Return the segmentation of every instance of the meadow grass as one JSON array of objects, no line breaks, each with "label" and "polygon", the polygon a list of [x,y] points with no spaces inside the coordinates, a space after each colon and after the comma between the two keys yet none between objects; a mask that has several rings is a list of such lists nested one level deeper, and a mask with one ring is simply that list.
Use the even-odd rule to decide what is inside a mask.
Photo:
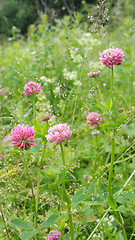
[{"label": "meadow grass", "polygon": [[[122,226],[118,220],[118,212],[122,216],[127,239],[134,240],[135,220],[135,194],[134,173],[135,161],[134,138],[135,134],[134,125],[134,114],[135,104],[134,91],[135,87],[134,62],[135,58],[134,39],[134,18],[128,14],[130,3],[126,4],[122,13],[120,8],[124,5],[117,6],[117,11],[125,15],[120,22],[120,17],[116,15],[111,28],[104,33],[100,28],[98,34],[91,32],[91,25],[88,21],[84,23],[77,16],[73,23],[67,15],[62,20],[57,20],[55,26],[50,25],[45,14],[40,25],[29,27],[27,41],[21,36],[4,43],[4,46],[0,46],[1,52],[0,63],[1,67],[0,74],[1,81],[0,85],[1,89],[6,88],[6,93],[0,96],[1,100],[1,131],[0,135],[1,141],[0,156],[1,204],[10,239],[17,240],[22,233],[33,229],[27,226],[19,227],[19,223],[15,223],[14,219],[21,219],[35,227],[35,216],[32,197],[31,182],[33,189],[37,189],[37,182],[39,187],[37,207],[37,226],[41,224],[52,215],[53,219],[45,228],[41,226],[40,232],[35,232],[33,239],[45,239],[50,230],[59,230],[63,240],[73,239],[70,235],[67,208],[67,196],[70,196],[74,229],[74,239],[80,240],[91,239],[124,239]],[[68,123],[72,131],[72,135],[64,144],[66,187],[67,194],[62,200],[62,191],[63,171],[61,154],[59,145],[48,143],[45,137],[48,128],[59,123]],[[18,124],[27,124],[34,127],[38,139],[35,146],[31,146],[30,150],[23,152],[13,146],[5,136],[10,136],[11,130]],[[122,48],[125,60],[120,66],[114,66],[113,104],[111,97],[110,88],[111,70],[100,63],[99,53],[110,47]],[[113,132],[114,114],[117,125],[115,136],[114,161],[111,183],[112,194],[117,204],[116,210],[112,207],[113,203],[108,202],[108,179],[112,152],[111,147],[111,139]],[[31,80],[41,84],[42,92],[35,97],[36,121],[32,121],[33,117],[33,102],[32,95],[25,96],[24,85]],[[103,119],[96,130],[100,130],[100,134],[96,136],[91,135],[92,129],[87,122],[87,117],[90,112],[98,112]],[[0,221],[0,236],[3,240],[7,238],[4,223],[1,216]],[[94,78],[87,77],[87,73],[101,71],[101,75]],[[24,157],[27,163],[31,184],[28,180],[27,172],[24,163]],[[46,122],[41,120],[50,114],[50,119]],[[21,239],[28,239],[27,236],[21,235]]]}]

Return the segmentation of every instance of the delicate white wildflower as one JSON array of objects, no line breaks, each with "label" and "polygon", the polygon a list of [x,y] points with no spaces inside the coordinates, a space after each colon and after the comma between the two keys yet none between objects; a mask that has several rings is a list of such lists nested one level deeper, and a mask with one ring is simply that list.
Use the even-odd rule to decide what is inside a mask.
[{"label": "delicate white wildflower", "polygon": [[63,75],[65,79],[70,80],[76,80],[77,78],[77,71],[73,71],[69,72],[65,67],[63,70]]},{"label": "delicate white wildflower", "polygon": [[58,87],[60,86],[56,87],[53,91],[57,96],[60,92],[60,87]]},{"label": "delicate white wildflower", "polygon": [[47,83],[54,83],[54,80],[52,79],[50,79],[44,76],[40,77],[40,80],[44,81],[44,84],[47,85]]},{"label": "delicate white wildflower", "polygon": [[74,81],[74,85],[79,86],[83,85],[82,84],[81,81],[77,80],[79,81]]}]

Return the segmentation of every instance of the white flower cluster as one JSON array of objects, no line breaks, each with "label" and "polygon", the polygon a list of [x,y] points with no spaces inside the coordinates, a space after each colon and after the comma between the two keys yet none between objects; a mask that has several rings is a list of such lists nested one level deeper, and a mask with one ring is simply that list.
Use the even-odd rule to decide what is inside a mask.
[{"label": "white flower cluster", "polygon": [[81,55],[79,54],[78,53],[78,48],[75,48],[73,47],[69,49],[71,58],[72,58],[73,62],[78,63],[82,62],[83,59]]},{"label": "white flower cluster", "polygon": [[77,71],[73,71],[69,72],[65,67],[63,70],[63,75],[65,79],[70,80],[76,80],[77,78]]}]

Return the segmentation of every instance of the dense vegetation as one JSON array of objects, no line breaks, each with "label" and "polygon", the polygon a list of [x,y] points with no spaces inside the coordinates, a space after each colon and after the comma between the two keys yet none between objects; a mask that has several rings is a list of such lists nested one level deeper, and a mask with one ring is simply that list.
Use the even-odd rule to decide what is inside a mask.
[{"label": "dense vegetation", "polygon": [[69,14],[71,18],[73,17],[74,13],[80,9],[83,9],[80,11],[86,11],[86,8],[82,7],[87,3],[90,7],[92,4],[96,4],[97,1],[91,0],[84,1],[78,0],[71,1],[69,0],[48,0],[50,1],[44,0],[5,0],[1,0],[0,3],[0,23],[1,27],[0,34],[4,34],[8,35],[8,36],[12,34],[12,27],[16,27],[22,34],[26,34],[27,32],[28,26],[31,24],[38,23],[41,19],[43,14],[47,14],[49,17],[49,21],[53,22],[54,24],[54,19],[59,17],[60,18],[67,14]]},{"label": "dense vegetation", "polygon": [[[1,100],[0,125],[0,176],[1,180],[0,201],[8,231],[10,239],[16,240],[21,239],[29,239],[27,235],[33,231],[34,223],[33,199],[31,186],[37,190],[37,178],[40,168],[40,182],[37,223],[38,227],[51,216],[50,224],[45,223],[45,228],[41,227],[38,233],[34,235],[33,239],[46,239],[50,230],[59,230],[62,234],[62,240],[70,240],[69,221],[66,206],[66,202],[61,204],[62,180],[63,168],[60,149],[59,145],[47,142],[45,137],[48,122],[50,127],[59,123],[68,123],[72,131],[72,135],[63,145],[66,163],[66,190],[72,201],[72,209],[75,239],[79,240],[92,239],[113,240],[124,240],[123,227],[129,240],[133,240],[135,235],[135,177],[134,173],[135,163],[135,156],[134,139],[135,133],[134,118],[135,100],[134,96],[135,84],[134,68],[135,64],[135,54],[134,41],[135,35],[134,20],[135,5],[133,1],[119,0],[112,9],[108,8],[107,1],[103,1],[102,5],[88,9],[85,4],[88,14],[87,19],[82,13],[76,13],[72,19],[68,15],[60,19],[55,19],[55,25],[50,25],[47,16],[43,15],[42,20],[37,26],[29,25],[27,41],[15,27],[11,37],[0,46],[0,96]],[[19,123],[33,126],[36,131],[36,145],[31,146],[30,151],[23,151],[14,147],[9,138],[12,129]],[[111,69],[102,65],[99,59],[99,53],[110,47],[123,49],[125,61],[120,65],[114,67],[114,81],[113,98],[111,94],[110,89]],[[113,199],[108,202],[108,180],[112,151],[112,136],[114,127],[116,131],[113,173],[111,185],[114,198],[117,203],[117,208],[113,207]],[[35,96],[36,116],[37,121],[33,121],[33,111],[32,94],[26,96],[24,92],[24,85],[30,81],[41,83],[41,93]],[[103,120],[97,128],[101,133],[95,137],[91,133],[92,129],[87,122],[86,117],[91,112],[98,112]],[[3,240],[7,239],[4,223],[0,216],[0,238]],[[94,78],[88,77],[87,73],[101,71],[101,75]],[[24,158],[27,162],[31,181],[29,181],[24,162]],[[122,217],[124,224],[120,224],[117,217],[118,212]],[[50,119],[46,122],[41,120],[50,115]],[[112,14],[112,19],[108,18],[108,14]],[[18,222],[14,219],[25,220]],[[24,231],[29,231],[25,236]]]}]

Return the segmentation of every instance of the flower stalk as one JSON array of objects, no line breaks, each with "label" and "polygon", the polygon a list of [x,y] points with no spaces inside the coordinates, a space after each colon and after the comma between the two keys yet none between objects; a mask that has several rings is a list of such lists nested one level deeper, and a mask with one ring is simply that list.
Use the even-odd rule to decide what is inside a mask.
[{"label": "flower stalk", "polygon": [[[115,157],[115,137],[116,129],[114,126],[113,131],[113,132],[111,140],[111,160],[109,172],[108,185],[108,190],[109,194],[108,201],[110,205],[110,198],[112,203],[113,205],[115,210],[117,207],[117,203],[113,196],[112,189],[111,191],[111,186],[113,175],[113,168]],[[119,211],[115,211],[115,215],[121,226],[123,234],[124,240],[127,240],[126,232],[124,226],[124,222],[122,216]],[[110,91],[112,103],[112,106],[114,111],[115,117],[114,121],[116,124],[116,113],[114,101],[113,94],[113,65],[111,68],[111,82]]]},{"label": "flower stalk", "polygon": [[95,135],[95,155],[93,165],[93,173],[92,178],[94,181],[96,167],[97,161],[97,146],[98,148],[97,143],[97,135]]},{"label": "flower stalk", "polygon": [[36,118],[36,114],[35,105],[35,93],[33,93],[33,120],[37,119]]},{"label": "flower stalk", "polygon": [[61,153],[63,164],[63,185],[62,183],[63,189],[63,198],[67,203],[68,213],[70,228],[70,234],[71,240],[74,240],[74,236],[73,225],[72,217],[71,208],[71,201],[68,195],[67,194],[65,184],[65,169],[66,167],[64,153],[62,143],[61,141],[60,143]]},{"label": "flower stalk", "polygon": [[8,240],[10,240],[9,235],[7,228],[6,223],[2,209],[1,204],[0,206],[0,210],[3,221],[5,228]]},{"label": "flower stalk", "polygon": [[25,155],[24,157],[24,162],[27,174],[29,183],[31,188],[33,201],[35,216],[35,228],[37,228],[37,224],[36,211],[35,197],[33,189],[32,183],[29,172],[27,162],[25,158]]},{"label": "flower stalk", "polygon": [[36,222],[37,224],[38,211],[39,197],[40,182],[40,163],[42,162],[45,151],[46,146],[46,142],[45,142],[42,155],[41,159],[39,159],[38,164],[38,170],[37,183],[37,187],[36,202],[36,212],[35,219],[36,217]]}]

